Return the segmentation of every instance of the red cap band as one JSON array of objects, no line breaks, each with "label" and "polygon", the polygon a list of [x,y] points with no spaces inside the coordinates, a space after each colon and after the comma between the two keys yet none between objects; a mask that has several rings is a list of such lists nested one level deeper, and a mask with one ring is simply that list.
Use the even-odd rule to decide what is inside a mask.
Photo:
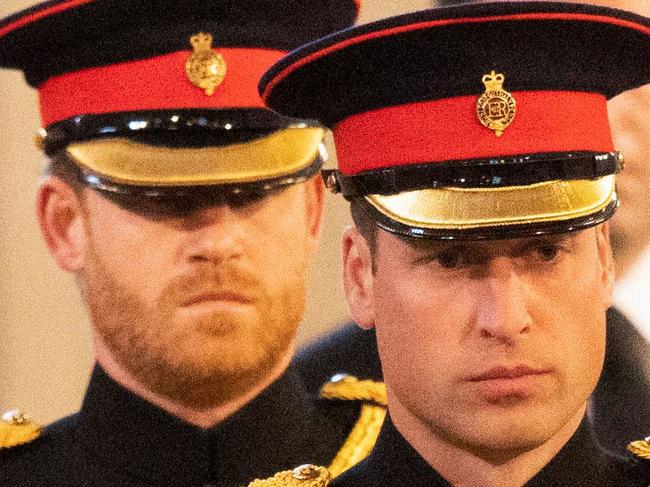
[{"label": "red cap band", "polygon": [[207,96],[204,91],[191,83],[185,74],[185,64],[193,51],[182,51],[147,59],[82,70],[50,78],[39,89],[42,124],[45,128],[51,124],[79,115],[108,113],[124,111],[178,109],[189,108],[193,109],[206,108],[212,109],[227,108],[265,108],[257,90],[257,83],[263,73],[284,55],[284,51],[254,48],[217,48],[216,52],[222,55],[227,65],[227,74],[212,96]]},{"label": "red cap band", "polygon": [[476,106],[479,96],[466,96],[388,107],[351,116],[338,124],[333,130],[339,168],[343,174],[350,175],[379,168],[422,163],[550,152],[588,151],[609,152],[613,149],[605,96],[593,93],[546,91],[511,92],[517,105],[515,118],[500,137],[481,124],[476,114]]}]

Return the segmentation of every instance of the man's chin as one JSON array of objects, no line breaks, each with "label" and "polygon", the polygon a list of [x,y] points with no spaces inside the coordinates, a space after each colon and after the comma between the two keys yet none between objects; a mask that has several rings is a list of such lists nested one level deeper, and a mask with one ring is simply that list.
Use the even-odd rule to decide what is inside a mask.
[{"label": "man's chin", "polygon": [[219,384],[232,383],[266,375],[274,366],[276,359],[267,352],[258,349],[239,347],[235,343],[226,342],[220,345],[216,345],[209,343],[189,346],[179,345],[176,355],[168,360],[162,357],[156,368],[155,377],[167,383],[169,388],[220,388]]},{"label": "man's chin", "polygon": [[280,349],[276,343],[269,343],[268,339],[261,337],[243,324],[239,323],[232,325],[231,330],[225,331],[217,325],[210,325],[203,333],[193,336],[191,340],[177,342],[174,353],[174,361],[179,369],[207,377],[212,375],[217,376],[240,375],[262,373],[265,369],[273,367],[287,352],[285,348]]},{"label": "man's chin", "polygon": [[194,333],[202,339],[212,337],[224,340],[229,338],[236,341],[239,335],[245,335],[260,326],[258,313],[256,313],[254,308],[248,307],[247,308],[212,311],[210,312],[197,312],[197,310],[182,310],[177,313],[175,319],[175,328],[179,330],[186,330],[190,333]]},{"label": "man's chin", "polygon": [[257,325],[259,318],[259,314],[256,308],[250,305],[223,303],[208,303],[196,306],[188,307],[184,307],[177,310],[175,318],[179,323],[180,329],[195,329],[200,332],[207,333],[228,333],[239,328],[249,328]]}]

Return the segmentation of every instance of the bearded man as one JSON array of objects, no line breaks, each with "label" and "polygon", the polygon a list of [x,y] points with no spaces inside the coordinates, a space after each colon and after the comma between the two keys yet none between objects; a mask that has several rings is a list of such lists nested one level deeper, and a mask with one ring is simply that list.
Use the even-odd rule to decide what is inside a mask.
[{"label": "bearded man", "polygon": [[76,276],[91,318],[96,364],[81,411],[42,430],[15,410],[0,420],[0,483],[4,486],[236,486],[279,469],[310,461],[353,464],[358,453],[335,457],[357,420],[360,403],[335,394],[325,401],[309,393],[289,365],[304,304],[307,265],[316,246],[324,195],[318,172],[324,158],[323,128],[305,120],[282,117],[264,108],[255,87],[262,72],[294,46],[354,23],[359,5],[350,0],[332,0],[313,5],[295,1],[100,1],[56,0],[40,4],[0,22],[0,65],[23,70],[29,84],[38,89],[43,127],[38,141],[48,158],[47,170],[38,188],[37,213],[44,239],[59,268]]}]

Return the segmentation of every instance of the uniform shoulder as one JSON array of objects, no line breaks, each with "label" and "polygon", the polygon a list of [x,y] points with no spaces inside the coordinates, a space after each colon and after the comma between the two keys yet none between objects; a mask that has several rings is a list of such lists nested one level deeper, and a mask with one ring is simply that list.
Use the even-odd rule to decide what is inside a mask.
[{"label": "uniform shoulder", "polygon": [[630,442],[627,447],[628,455],[626,459],[627,463],[633,471],[642,477],[646,483],[650,482],[650,437],[646,437],[645,439]]},{"label": "uniform shoulder", "polygon": [[317,391],[328,378],[340,372],[345,372],[360,378],[381,381],[382,377],[381,369],[374,330],[362,330],[354,323],[348,323],[337,328],[330,333],[308,344],[298,351],[294,360],[294,367],[302,377],[309,390],[313,392]]},{"label": "uniform shoulder", "polygon": [[628,487],[647,487],[650,483],[650,444],[649,439],[630,442],[627,447],[627,453],[623,455],[607,452],[605,456],[608,466],[610,472],[617,485]]},{"label": "uniform shoulder", "polygon": [[30,420],[28,416],[17,410],[12,410],[5,413],[0,416],[0,450],[5,450],[15,448],[33,442],[41,436],[42,431],[42,427],[38,424]]},{"label": "uniform shoulder", "polygon": [[33,485],[38,483],[30,484],[30,479],[47,479],[56,471],[64,470],[63,464],[68,456],[64,453],[71,448],[77,421],[76,415],[70,416],[60,420],[44,428],[28,418],[28,416],[17,411],[12,411],[5,414],[0,422],[0,485],[7,487]]}]

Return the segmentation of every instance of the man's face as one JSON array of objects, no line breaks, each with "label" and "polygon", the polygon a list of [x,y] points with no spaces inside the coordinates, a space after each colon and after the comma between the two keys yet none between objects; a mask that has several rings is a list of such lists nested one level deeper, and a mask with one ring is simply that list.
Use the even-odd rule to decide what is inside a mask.
[{"label": "man's face", "polygon": [[[96,336],[119,364],[154,392],[176,401],[197,407],[209,406],[238,393],[240,388],[254,384],[291,353],[296,330],[304,309],[306,269],[315,244],[321,208],[319,181],[314,180],[265,197],[183,210],[171,210],[173,203],[158,209],[154,203],[137,211],[124,208],[91,189],[84,192],[84,223],[87,241],[85,260],[80,273],[83,293],[89,308]],[[216,398],[203,395],[205,390],[219,391]]]},{"label": "man's face", "polygon": [[364,240],[353,228],[347,232],[344,247],[346,271],[346,290],[353,316],[365,327],[375,327],[392,414],[401,409],[440,440],[480,455],[505,454],[531,449],[547,441],[582,410],[597,381],[603,363],[605,338],[605,312],[609,304],[612,270],[605,226],[576,233],[544,237],[482,242],[406,241],[384,231],[378,230],[374,274],[369,268],[369,253]]}]

